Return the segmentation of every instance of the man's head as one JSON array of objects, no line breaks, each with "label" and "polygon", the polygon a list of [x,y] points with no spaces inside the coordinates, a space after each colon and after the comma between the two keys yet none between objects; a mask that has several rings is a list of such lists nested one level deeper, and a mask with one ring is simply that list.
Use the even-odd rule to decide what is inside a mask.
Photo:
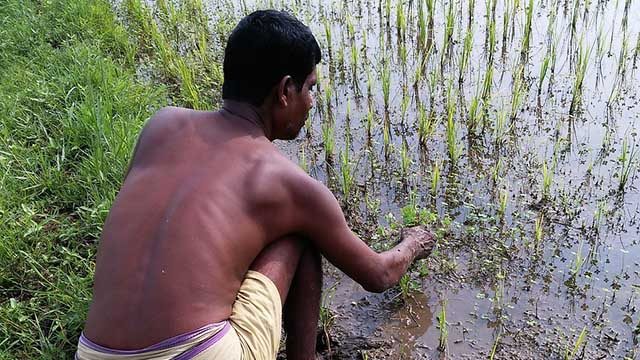
[{"label": "man's head", "polygon": [[253,12],[241,20],[229,37],[225,51],[224,66],[224,81],[222,95],[224,99],[246,102],[258,107],[268,108],[272,113],[275,128],[281,128],[279,137],[294,138],[302,126],[313,103],[310,91],[316,80],[315,66],[321,59],[320,48],[309,28],[294,17],[284,12],[271,10]]}]

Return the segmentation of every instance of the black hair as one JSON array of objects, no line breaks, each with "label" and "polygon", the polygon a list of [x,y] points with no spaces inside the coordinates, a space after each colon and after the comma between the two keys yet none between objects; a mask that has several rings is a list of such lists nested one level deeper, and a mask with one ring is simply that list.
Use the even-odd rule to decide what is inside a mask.
[{"label": "black hair", "polygon": [[255,106],[260,106],[272,88],[281,80],[283,76],[290,75],[299,92],[306,78],[321,59],[321,52],[317,41],[308,27],[291,15],[283,11],[267,10],[254,12],[243,18],[234,29],[228,39],[225,54],[223,67],[224,79],[221,98],[248,102]]}]

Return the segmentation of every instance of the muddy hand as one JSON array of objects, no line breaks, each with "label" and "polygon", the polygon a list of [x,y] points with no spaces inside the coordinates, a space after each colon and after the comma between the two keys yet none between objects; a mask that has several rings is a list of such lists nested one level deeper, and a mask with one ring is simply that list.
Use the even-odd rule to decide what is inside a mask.
[{"label": "muddy hand", "polygon": [[429,256],[433,250],[435,246],[436,242],[435,237],[425,226],[414,226],[414,227],[402,229],[402,241],[409,241],[415,244],[417,249],[415,253],[415,260],[423,259]]}]

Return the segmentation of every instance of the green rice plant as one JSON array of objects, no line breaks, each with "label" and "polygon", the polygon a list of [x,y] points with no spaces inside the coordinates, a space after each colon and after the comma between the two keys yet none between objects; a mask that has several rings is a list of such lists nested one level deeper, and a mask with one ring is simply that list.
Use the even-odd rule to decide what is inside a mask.
[{"label": "green rice plant", "polygon": [[326,120],[322,125],[322,136],[324,145],[325,155],[326,160],[331,163],[332,162],[335,146],[334,128],[332,122]]},{"label": "green rice plant", "polygon": [[474,18],[475,8],[475,0],[469,0],[468,5],[468,18],[467,29],[470,30],[472,26]]},{"label": "green rice plant", "polygon": [[428,49],[432,47],[433,43],[434,33],[434,24],[435,0],[425,0],[427,7],[427,38],[425,47]]},{"label": "green rice plant", "polygon": [[445,27],[443,35],[443,47],[441,61],[441,66],[444,66],[445,60],[450,58],[451,48],[453,44],[453,37],[455,24],[454,1],[449,1],[448,9],[446,14],[446,18]]},{"label": "green rice plant", "polygon": [[416,53],[420,53],[425,49],[427,34],[427,27],[425,15],[424,10],[424,1],[418,1],[418,9],[417,18],[418,22],[417,27],[417,42],[418,50]]},{"label": "green rice plant", "polygon": [[507,50],[508,35],[509,25],[511,21],[512,10],[511,9],[512,4],[509,0],[505,0],[503,17],[502,36],[502,54],[503,58],[506,54]]},{"label": "green rice plant", "polygon": [[409,106],[411,99],[411,98],[405,88],[402,92],[401,111],[401,119],[404,121],[405,116]]},{"label": "green rice plant", "polygon": [[436,198],[438,185],[439,184],[441,163],[439,161],[435,161],[432,168],[431,175],[431,194],[433,198]]},{"label": "green rice plant", "polygon": [[489,25],[488,49],[487,51],[488,53],[488,62],[493,65],[494,60],[494,56],[496,45],[496,23],[495,21],[491,21]]},{"label": "green rice plant", "polygon": [[367,83],[367,92],[368,98],[371,98],[373,96],[372,89],[373,81],[369,67],[366,67]]},{"label": "green rice plant", "polygon": [[331,57],[332,47],[332,33],[331,26],[328,19],[325,17],[323,17],[323,23],[327,45],[327,49],[329,54],[329,57]]},{"label": "green rice plant", "polygon": [[403,142],[400,150],[401,170],[402,176],[406,178],[409,174],[409,170],[412,162],[409,154],[409,150],[406,142]]},{"label": "green rice plant", "polygon": [[440,331],[439,340],[438,350],[442,352],[446,351],[447,348],[448,332],[446,316],[446,311],[447,301],[443,299],[440,312],[438,316],[438,326]]},{"label": "green rice plant", "polygon": [[544,161],[543,161],[541,170],[542,176],[542,195],[543,199],[548,199],[550,195],[550,189],[553,179],[553,167],[552,169],[548,169],[546,160]]},{"label": "green rice plant", "polygon": [[461,149],[457,141],[457,127],[454,120],[456,108],[455,97],[450,82],[449,87],[447,94],[447,105],[446,103],[447,113],[446,135],[447,141],[447,147],[450,159],[455,164],[458,160],[461,154]]},{"label": "green rice plant", "polygon": [[565,353],[565,360],[574,360],[576,355],[578,354],[578,351],[582,346],[586,339],[587,335],[587,331],[586,326],[584,326],[575,343],[571,351],[570,352],[568,347]]},{"label": "green rice plant", "polygon": [[462,83],[463,81],[464,75],[468,67],[469,61],[471,54],[473,46],[473,36],[474,30],[472,25],[467,31],[466,36],[465,34],[463,49],[460,62],[459,82]]},{"label": "green rice plant", "polygon": [[391,77],[389,60],[388,56],[383,59],[382,70],[382,87],[384,104],[385,112],[388,112],[389,108],[390,92]]},{"label": "green rice plant", "polygon": [[300,154],[299,165],[307,174],[308,172],[308,165],[306,157],[305,148],[304,144],[301,148]]},{"label": "green rice plant", "polygon": [[368,109],[366,120],[367,138],[370,139],[371,137],[371,131],[374,125],[374,112],[372,106],[369,106],[369,111]]},{"label": "green rice plant", "polygon": [[636,39],[636,44],[634,49],[633,60],[633,67],[635,70],[638,57],[640,54],[640,32],[639,32]]},{"label": "green rice plant", "polygon": [[[385,0],[385,16],[387,28],[391,27],[390,26],[391,12],[391,0]],[[381,37],[383,32],[384,31],[381,31]]]},{"label": "green rice plant", "polygon": [[385,154],[388,155],[390,151],[391,137],[390,121],[388,113],[386,113],[384,118],[383,125],[383,143],[385,151]]},{"label": "green rice plant", "polygon": [[535,244],[535,248],[538,249],[542,240],[543,236],[544,216],[545,215],[541,214],[540,215],[535,221],[534,234]]},{"label": "green rice plant", "polygon": [[396,21],[398,41],[399,43],[404,42],[406,33],[406,29],[407,23],[405,17],[403,4],[402,0],[399,0],[396,4]]},{"label": "green rice plant", "polygon": [[420,106],[418,114],[418,133],[420,144],[425,145],[427,141],[432,135],[435,131],[436,123],[436,118],[427,114],[424,108]]},{"label": "green rice plant", "polygon": [[500,178],[500,174],[502,173],[503,163],[503,161],[501,157],[500,157],[493,168],[492,179],[494,184],[497,184]]},{"label": "green rice plant", "polygon": [[499,212],[500,218],[504,219],[508,202],[509,193],[508,189],[504,188],[506,189],[501,189],[499,195]]},{"label": "green rice plant", "polygon": [[496,118],[496,123],[494,129],[494,133],[495,145],[498,146],[502,145],[506,134],[508,133],[509,129],[507,125],[507,118],[508,120],[507,112],[503,109],[498,111]]},{"label": "green rice plant", "polygon": [[569,114],[572,115],[576,114],[582,102],[583,83],[587,68],[590,56],[590,49],[584,49],[583,46],[582,39],[580,40],[576,68],[576,75],[574,79],[573,85],[572,98],[570,106]]},{"label": "green rice plant", "polygon": [[631,145],[631,150],[627,138],[625,135],[622,142],[620,158],[619,156],[618,160],[620,165],[620,169],[618,173],[619,181],[618,189],[620,192],[624,192],[625,187],[630,178],[635,167],[634,163],[637,153],[635,146]]},{"label": "green rice plant", "polygon": [[489,63],[484,75],[482,86],[482,97],[483,104],[489,104],[490,102],[492,92],[493,82],[493,67],[491,63]]},{"label": "green rice plant", "polygon": [[351,52],[351,64],[353,75],[354,80],[357,83],[358,54],[358,50],[356,46],[355,42],[350,46]]},{"label": "green rice plant", "polygon": [[353,186],[354,180],[352,168],[349,156],[349,152],[348,141],[345,145],[345,149],[340,152],[340,163],[341,179],[341,183],[344,200],[348,203],[351,198],[351,194]]},{"label": "green rice plant", "polygon": [[500,329],[496,337],[494,342],[489,356],[489,360],[493,360],[497,350],[497,347],[501,338],[502,330]]},{"label": "green rice plant", "polygon": [[472,130],[476,128],[480,107],[479,106],[479,97],[476,95],[474,95],[471,100],[469,106],[469,127],[470,131],[474,131]]},{"label": "green rice plant", "polygon": [[544,58],[540,68],[540,71],[538,83],[538,98],[541,94],[542,88],[542,85],[547,74],[549,65],[550,58],[550,54],[548,53],[547,53]]},{"label": "green rice plant", "polygon": [[532,19],[534,4],[533,0],[529,0],[528,7],[527,5],[525,13],[526,15],[526,19],[521,48],[521,60],[524,65],[528,62],[528,58],[530,46],[531,39],[532,25]]},{"label": "green rice plant", "polygon": [[524,65],[520,64],[514,74],[512,89],[511,93],[511,109],[510,118],[512,122],[515,120],[522,103],[524,93],[526,92],[524,81]]},{"label": "green rice plant", "polygon": [[584,238],[581,238],[578,249],[575,255],[575,258],[572,263],[571,268],[572,276],[576,276],[579,274],[582,267],[586,259],[586,255],[585,257],[582,252],[583,252]]}]

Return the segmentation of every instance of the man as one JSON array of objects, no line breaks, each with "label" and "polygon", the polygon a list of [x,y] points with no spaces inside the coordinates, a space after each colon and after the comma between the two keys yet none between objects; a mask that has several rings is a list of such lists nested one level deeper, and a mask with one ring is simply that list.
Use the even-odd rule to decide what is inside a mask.
[{"label": "man", "polygon": [[288,359],[314,359],[322,275],[320,253],[369,291],[380,292],[396,284],[414,259],[427,257],[433,246],[433,238],[424,228],[409,228],[396,248],[377,254],[349,230],[340,206],[329,190],[283,156],[270,141],[277,139],[295,139],[313,105],[312,90],[316,82],[315,66],[320,60],[320,49],[309,28],[291,16],[279,11],[258,11],[242,19],[229,37],[224,62],[223,108],[217,112],[203,112],[166,107],[153,116],[141,133],[129,171],[105,223],[98,254],[93,299],[76,357],[80,359],[275,359],[279,347],[283,303]]}]

